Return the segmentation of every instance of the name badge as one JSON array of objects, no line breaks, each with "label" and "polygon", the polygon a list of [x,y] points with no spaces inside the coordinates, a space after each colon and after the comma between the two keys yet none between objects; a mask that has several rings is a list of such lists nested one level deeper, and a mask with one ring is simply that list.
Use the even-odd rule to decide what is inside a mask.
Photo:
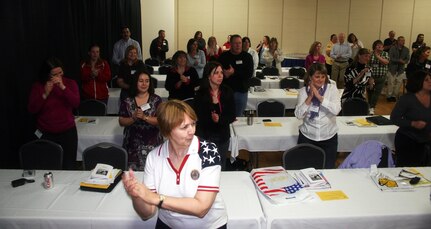
[{"label": "name badge", "polygon": [[319,106],[312,105],[310,108],[310,111],[315,112],[319,112]]},{"label": "name badge", "polygon": [[235,62],[238,66],[239,65],[243,64],[243,61],[242,60],[238,60]]},{"label": "name badge", "polygon": [[425,67],[425,68],[430,69],[431,65],[430,64],[426,64]]},{"label": "name badge", "polygon": [[371,76],[371,72],[369,71],[365,73],[365,76],[370,77]]},{"label": "name badge", "polygon": [[142,111],[145,111],[151,108],[150,104],[148,103],[144,103],[146,104],[141,105],[141,107],[140,107]]},{"label": "name badge", "polygon": [[136,70],[131,70],[131,73],[132,75],[135,74]]}]

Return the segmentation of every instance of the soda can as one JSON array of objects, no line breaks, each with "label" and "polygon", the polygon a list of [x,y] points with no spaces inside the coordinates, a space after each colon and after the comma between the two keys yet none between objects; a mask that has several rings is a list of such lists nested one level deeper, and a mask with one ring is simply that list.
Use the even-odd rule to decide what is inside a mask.
[{"label": "soda can", "polygon": [[48,172],[44,174],[44,187],[45,189],[49,189],[53,188],[54,184],[53,178],[53,174],[50,172]]}]

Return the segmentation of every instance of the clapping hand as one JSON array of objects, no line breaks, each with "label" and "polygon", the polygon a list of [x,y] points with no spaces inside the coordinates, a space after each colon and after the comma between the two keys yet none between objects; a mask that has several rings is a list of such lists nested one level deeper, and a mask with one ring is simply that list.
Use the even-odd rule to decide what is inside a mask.
[{"label": "clapping hand", "polygon": [[145,197],[147,196],[147,192],[149,192],[149,189],[143,184],[139,182],[138,181],[135,176],[133,170],[130,169],[129,171],[124,173],[122,177],[122,181],[125,189],[126,191],[131,197],[136,198],[140,198],[144,200],[145,202]]},{"label": "clapping hand", "polygon": [[57,76],[53,76],[55,77],[52,77],[50,81],[52,81],[53,84],[57,86],[61,89],[63,90],[65,89],[65,85],[63,84],[62,77]]}]

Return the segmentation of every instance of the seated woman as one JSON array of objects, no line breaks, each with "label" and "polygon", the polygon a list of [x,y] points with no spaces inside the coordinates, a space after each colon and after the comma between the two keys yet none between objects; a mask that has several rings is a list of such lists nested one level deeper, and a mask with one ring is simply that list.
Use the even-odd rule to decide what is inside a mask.
[{"label": "seated woman", "polygon": [[359,98],[365,100],[365,96],[364,94],[367,87],[372,89],[374,85],[374,80],[371,76],[371,67],[367,64],[370,60],[371,55],[368,49],[361,48],[358,52],[353,61],[346,70],[344,77],[345,79],[345,88],[341,100],[342,104],[347,98]]},{"label": "seated woman", "polygon": [[203,69],[206,63],[206,59],[204,51],[198,49],[198,44],[196,40],[192,39],[190,39],[187,44],[187,65],[190,67],[194,67],[197,72],[200,80],[202,77]]},{"label": "seated woman", "polygon": [[418,49],[412,54],[412,57],[406,69],[406,73],[407,79],[417,71],[420,70],[431,72],[431,61],[429,60],[428,59],[430,55],[431,49],[429,46],[423,46]]},{"label": "seated woman", "polygon": [[92,44],[88,51],[89,58],[85,62],[81,63],[80,73],[82,84],[82,99],[94,99],[99,100],[107,104],[108,99],[109,95],[107,83],[111,80],[111,72],[110,67],[107,61],[100,58],[100,47],[96,44]]},{"label": "seated woman", "polygon": [[130,96],[121,102],[119,114],[119,124],[124,127],[123,148],[125,148],[128,153],[128,166],[134,170],[144,170],[145,163],[148,153],[155,147],[161,144],[163,140],[161,136],[157,125],[156,110],[162,101],[161,97],[154,93],[154,86],[150,78],[150,74],[145,71],[139,70],[133,79],[129,93]]},{"label": "seated woman", "polygon": [[431,146],[431,73],[424,71],[417,71],[409,79],[408,77],[406,88],[408,93],[400,97],[393,110],[390,117],[391,121],[396,125],[399,126],[395,136],[396,160],[396,167],[403,167],[430,166],[431,160],[429,150]]},{"label": "seated woman", "polygon": [[221,166],[220,165],[220,156],[214,143],[195,137],[195,126],[197,119],[195,112],[187,103],[177,100],[170,100],[160,105],[157,112],[157,118],[161,133],[167,140],[148,155],[145,168],[143,184],[136,178],[131,170],[123,176],[123,183],[127,192],[131,197],[135,211],[144,219],[149,219],[158,211],[158,217],[156,228],[226,228],[227,220],[227,215],[223,200],[219,192]]},{"label": "seated woman", "polygon": [[222,84],[223,80],[223,70],[221,64],[216,62],[208,62],[204,69],[204,79],[202,79],[200,87],[195,97],[194,104],[194,110],[196,111],[198,118],[196,135],[198,136],[216,143],[221,159],[222,170],[224,170],[226,162],[226,155],[228,151],[230,136],[230,125],[235,119],[235,106],[233,92],[230,88]]},{"label": "seated woman", "polygon": [[128,97],[128,91],[131,84],[136,71],[146,69],[145,65],[142,60],[138,59],[138,50],[135,46],[131,45],[126,48],[125,55],[125,57],[120,63],[119,71],[117,81],[118,87],[122,88],[120,96],[120,101],[121,101]]},{"label": "seated woman", "polygon": [[76,169],[76,158],[78,138],[74,115],[72,110],[78,108],[80,101],[79,90],[75,81],[71,79],[64,77],[63,66],[61,61],[53,57],[46,60],[42,66],[38,82],[34,83],[31,89],[28,106],[29,112],[35,115],[37,120],[37,127],[38,131],[41,135],[40,139],[46,139],[57,143],[63,147],[63,169],[72,170]]},{"label": "seated woman", "polygon": [[320,63],[325,64],[325,57],[326,56],[322,55],[321,50],[322,45],[321,42],[317,41],[315,41],[311,46],[309,50],[309,54],[306,56],[305,61],[305,68],[307,69],[314,63]]},{"label": "seated woman", "polygon": [[179,50],[174,54],[173,59],[174,65],[168,73],[166,78],[165,87],[166,90],[169,91],[169,99],[176,99],[183,100],[189,98],[193,98],[195,95],[195,89],[199,84],[199,79],[198,75],[196,71],[193,67],[187,67],[187,54],[183,51]]},{"label": "seated woman", "polygon": [[278,48],[278,43],[277,39],[273,37],[270,41],[269,44],[269,49],[264,51],[263,56],[263,58],[265,62],[266,67],[275,67],[279,70],[279,74],[281,74],[282,70],[281,67],[281,63],[284,59],[281,49]]},{"label": "seated woman", "polygon": [[299,92],[297,105],[295,111],[295,116],[299,119],[303,119],[303,124],[299,126],[299,131],[298,144],[303,143],[309,143],[317,146],[321,148],[325,151],[326,158],[325,163],[325,168],[330,169],[335,167],[335,162],[337,153],[338,141],[338,135],[337,137],[338,128],[336,122],[336,117],[341,109],[340,99],[338,90],[336,84],[329,84],[329,79],[327,76],[326,68],[323,64],[315,63],[310,66],[307,78],[304,80],[307,86],[300,89]]}]

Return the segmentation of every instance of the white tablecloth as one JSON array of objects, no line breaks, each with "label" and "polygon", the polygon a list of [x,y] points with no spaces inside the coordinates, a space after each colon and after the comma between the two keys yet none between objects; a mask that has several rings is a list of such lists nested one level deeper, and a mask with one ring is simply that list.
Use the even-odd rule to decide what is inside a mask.
[{"label": "white tablecloth", "polygon": [[[77,161],[82,161],[82,154],[85,149],[98,143],[103,142],[108,142],[117,144],[121,146],[123,141],[123,127],[119,126],[118,117],[114,116],[103,116],[101,117],[85,117],[88,118],[93,118],[97,119],[96,124],[80,123],[76,121],[77,132],[78,134]],[[76,120],[80,119],[78,117]]]},{"label": "white tablecloth", "polygon": [[[107,105],[107,114],[113,114],[118,115],[120,103],[120,96],[121,88],[109,88],[109,97]],[[168,96],[169,96],[169,92],[163,87],[164,88],[155,88],[155,94],[159,95],[163,100],[167,100]]]},{"label": "white tablecloth", "polygon": [[156,74],[152,74],[154,75],[150,75],[154,78],[158,80],[156,81],[158,81],[156,86],[154,87],[157,88],[165,88],[165,84],[167,75],[163,74],[164,75]]},{"label": "white tablecloth", "polygon": [[[54,188],[46,191],[41,185],[45,171],[36,171],[36,182],[27,184],[13,189],[10,184],[11,180],[20,178],[22,170],[0,170],[0,228],[7,229],[25,228],[30,229],[60,229],[90,228],[94,229],[143,228],[154,228],[156,221],[156,216],[144,222],[134,211],[130,197],[127,195],[121,182],[109,194],[84,191],[79,190],[79,182],[86,179],[90,173],[86,171],[52,171],[54,175]],[[223,172],[221,176],[220,191],[226,205],[228,216],[228,227],[249,229],[254,228],[264,228],[266,222],[253,184],[247,172]],[[144,176],[141,172],[135,173],[140,180]]]},{"label": "white tablecloth", "polygon": [[[296,145],[299,133],[298,127],[303,122],[294,117],[285,117],[269,118],[274,122],[280,122],[282,127],[265,127],[261,118],[254,117],[254,124],[250,126],[247,125],[245,117],[239,117],[238,120],[231,124],[231,149],[232,157],[238,156],[239,150],[244,149],[251,152],[274,151],[284,151],[291,148]],[[394,150],[394,141],[395,133],[398,127],[394,125],[371,127],[366,127],[348,126],[345,121],[353,120],[360,117],[337,116],[337,124],[339,129],[338,134],[338,152],[349,152],[361,143],[367,140],[377,140],[382,142]]]},{"label": "white tablecloth", "polygon": [[[247,108],[247,109],[252,110],[257,110],[257,107],[258,103],[271,99],[276,100],[284,104],[285,105],[285,109],[294,109],[296,105],[298,95],[294,93],[289,93],[287,92],[283,89],[265,89],[265,91],[263,92],[256,92],[248,93]],[[293,89],[291,92],[296,92],[298,91]]]},{"label": "white tablecloth", "polygon": [[[311,201],[288,205],[273,205],[261,194],[258,195],[261,202],[262,208],[267,219],[267,228],[277,229],[292,228],[308,228],[331,229],[337,228],[364,229],[386,229],[401,228],[405,229],[414,228],[430,228],[431,218],[430,187],[418,188],[411,192],[383,192],[379,190],[370,178],[368,169],[357,169],[345,170],[338,169],[334,170],[323,170],[323,174],[327,177],[332,186],[332,190],[340,190],[348,196],[348,199],[341,200],[323,201],[317,198]],[[431,167],[417,169],[431,179]],[[395,170],[399,171],[400,167]]]},{"label": "white tablecloth", "polygon": [[[261,79],[261,86],[266,89],[279,89],[280,87],[280,80],[286,77],[284,76],[265,76],[265,79]],[[303,87],[304,85],[304,80],[300,79],[299,80],[299,88]]]}]

